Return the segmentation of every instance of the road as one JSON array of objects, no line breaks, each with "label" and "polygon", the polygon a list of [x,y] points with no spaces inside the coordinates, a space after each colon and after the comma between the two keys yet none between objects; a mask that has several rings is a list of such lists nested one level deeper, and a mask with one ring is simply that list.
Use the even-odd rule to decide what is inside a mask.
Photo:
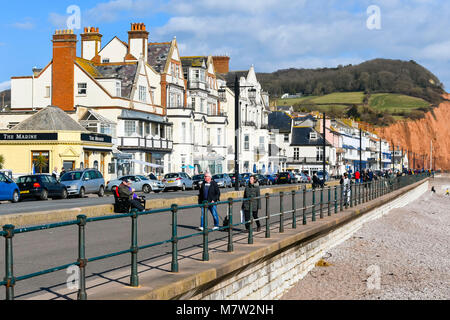
[{"label": "road", "polygon": [[[14,276],[19,276],[76,262],[78,252],[78,227],[75,225],[46,230],[17,234],[13,237],[14,257]],[[130,217],[112,220],[95,222],[89,222],[86,227],[86,257],[90,258],[129,249],[131,236],[131,224]],[[45,292],[52,292],[65,285],[69,276],[64,269],[52,273],[16,282],[15,295],[17,299],[26,299]],[[138,220],[138,246],[171,239],[171,214],[163,213],[150,215],[140,216]],[[197,229],[200,224],[200,210],[197,208],[181,210],[178,215],[178,237],[197,233],[199,235],[181,240],[178,244],[180,250],[196,247],[202,247],[202,236]],[[106,271],[129,265],[130,261],[130,253],[88,263],[86,274],[88,279],[97,276],[102,276]],[[140,264],[155,263],[160,258],[171,253],[171,243],[140,250],[138,256]],[[278,195],[273,195],[269,203],[269,209],[271,213],[280,213],[280,200]],[[233,208],[233,223],[239,223],[241,203],[234,203]],[[210,241],[221,238],[227,237],[227,233],[215,231],[209,234]],[[292,196],[285,196],[283,202],[284,210],[290,210],[292,205]],[[111,201],[112,197],[81,199],[87,203],[91,201]],[[275,216],[270,219],[270,224],[275,228],[279,227],[280,216]],[[0,252],[1,262],[0,270],[4,270],[4,245],[0,245]],[[218,207],[219,214],[222,218],[226,216],[227,204]],[[293,214],[286,214],[284,222],[286,229],[291,223]],[[174,193],[151,195],[159,197],[179,196],[180,192]],[[301,208],[303,201],[300,194],[296,198],[296,207]],[[265,215],[266,209],[265,199],[263,200],[259,216]],[[310,206],[312,199],[311,192],[307,192],[306,205]],[[233,229],[236,234],[245,231],[241,224]],[[5,291],[3,286],[0,291],[0,299],[5,299]],[[302,225],[301,210],[296,221],[298,225]],[[212,216],[208,214],[208,225],[213,226]],[[183,194],[195,194],[199,191],[188,191]],[[69,199],[65,202],[75,201],[79,203],[80,199]],[[262,220],[262,233],[265,229],[265,220]],[[45,203],[64,202],[56,200]],[[316,211],[319,220],[319,207]],[[18,205],[29,205],[24,202]],[[128,280],[124,278],[124,286]],[[308,222],[312,221],[309,215]],[[41,202],[30,202],[36,204]]]}]

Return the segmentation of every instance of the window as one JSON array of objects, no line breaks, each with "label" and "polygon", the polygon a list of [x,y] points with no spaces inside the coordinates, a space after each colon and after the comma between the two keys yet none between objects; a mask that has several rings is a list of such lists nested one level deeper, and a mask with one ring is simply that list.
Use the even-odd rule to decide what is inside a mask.
[{"label": "window", "polygon": [[51,97],[51,88],[50,86],[46,86],[45,89],[45,97],[47,98]]},{"label": "window", "polygon": [[144,102],[146,102],[146,87],[144,86],[139,86],[139,101]]},{"label": "window", "polygon": [[200,76],[199,77],[200,71],[198,70],[194,70],[194,80],[199,80]]},{"label": "window", "polygon": [[191,106],[194,110],[195,108],[195,97],[192,97],[191,100]]},{"label": "window", "polygon": [[182,107],[181,98],[181,94],[177,94],[177,107]]},{"label": "window", "polygon": [[217,145],[220,146],[222,145],[222,130],[221,128],[217,128]]},{"label": "window", "polygon": [[102,63],[109,63],[110,61],[110,59],[108,58],[103,58],[102,61]]},{"label": "window", "polygon": [[78,95],[87,95],[87,83],[78,83]]},{"label": "window", "polygon": [[317,133],[313,132],[311,132],[310,135],[310,139],[317,139]]},{"label": "window", "polygon": [[266,150],[265,149],[265,140],[264,136],[260,136],[262,137],[259,137],[259,149],[262,151]]},{"label": "window", "polygon": [[207,145],[211,145],[211,132],[210,128],[207,128],[207,138],[208,140]]},{"label": "window", "polygon": [[249,143],[250,143],[249,139],[249,135],[247,134],[245,135],[244,136],[244,149],[245,151],[249,151],[250,148]]},{"label": "window", "polygon": [[31,152],[32,156],[32,165],[34,165],[34,171],[37,173],[49,173],[49,151],[33,151]]},{"label": "window", "polygon": [[116,95],[117,97],[121,97],[121,84],[120,82],[116,82]]},{"label": "window", "polygon": [[284,142],[289,142],[289,134],[284,134]]},{"label": "window", "polygon": [[130,136],[134,133],[136,132],[136,124],[134,120],[125,120],[125,134],[126,136]]},{"label": "window", "polygon": [[294,148],[294,160],[299,160],[300,156],[299,148]]},{"label": "window", "polygon": [[183,143],[187,142],[186,141],[186,123],[184,122],[182,122],[182,129]]}]

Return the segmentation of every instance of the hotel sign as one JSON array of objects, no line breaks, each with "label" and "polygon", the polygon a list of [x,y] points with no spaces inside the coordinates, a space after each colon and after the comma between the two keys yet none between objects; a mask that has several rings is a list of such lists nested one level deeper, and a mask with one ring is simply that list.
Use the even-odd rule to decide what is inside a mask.
[{"label": "hotel sign", "polygon": [[0,141],[30,141],[49,140],[58,140],[58,134],[56,133],[0,133]]},{"label": "hotel sign", "polygon": [[81,140],[84,141],[93,142],[112,143],[112,139],[111,136],[107,135],[99,134],[81,134]]}]

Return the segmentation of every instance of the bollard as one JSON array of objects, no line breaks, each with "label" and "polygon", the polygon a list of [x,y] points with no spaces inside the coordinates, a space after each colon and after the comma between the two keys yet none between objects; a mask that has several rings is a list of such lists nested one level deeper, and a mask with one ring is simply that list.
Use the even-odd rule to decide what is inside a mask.
[{"label": "bollard", "polygon": [[178,250],[177,246],[178,242],[177,231],[177,219],[178,205],[174,204],[171,205],[172,217],[172,255],[171,272],[177,272],[179,271],[178,258]]},{"label": "bollard", "polygon": [[14,231],[15,225],[3,225],[3,231],[7,233],[4,235],[5,241],[5,276],[4,281],[6,281],[6,300],[14,300],[14,293],[15,279],[13,269],[13,244],[12,240],[14,235]]},{"label": "bollard", "polygon": [[328,216],[331,216],[331,188],[329,185],[328,190]]},{"label": "bollard", "polygon": [[295,229],[296,229],[296,212],[295,195],[295,190],[293,190],[291,191],[292,197],[292,220],[292,228]]},{"label": "bollard", "polygon": [[302,217],[303,219],[302,224],[305,225],[307,224],[306,213],[306,186],[304,186],[302,193],[303,191],[303,200],[302,198],[303,204],[303,217]]},{"label": "bollard", "polygon": [[87,300],[86,287],[86,282],[85,271],[87,260],[85,257],[85,237],[86,215],[78,215],[77,217],[79,229],[79,240],[78,249],[79,247],[78,261],[80,273],[79,288],[77,298],[79,300]]},{"label": "bollard", "polygon": [[233,198],[228,198],[228,222],[229,220],[228,229],[228,245],[227,250],[228,252],[232,252],[234,250],[233,243],[233,233],[232,235],[233,227],[233,215],[232,217],[233,209]]},{"label": "bollard", "polygon": [[283,201],[284,193],[282,192],[280,192],[280,221],[279,232],[282,233],[284,232],[284,208]]},{"label": "bollard", "polygon": [[320,219],[323,219],[324,215],[323,214],[323,199],[324,201],[323,196],[323,186],[320,191]]},{"label": "bollard", "polygon": [[267,193],[265,194],[266,200],[266,232],[265,236],[266,238],[270,238],[270,222],[269,205],[269,201],[270,197],[269,193]]},{"label": "bollard", "polygon": [[137,269],[137,255],[138,251],[137,236],[137,209],[132,209],[131,212],[132,223],[131,238],[131,248],[130,246],[131,254],[131,267],[130,286],[134,287],[138,287],[139,283]]},{"label": "bollard", "polygon": [[334,213],[337,214],[338,212],[338,205],[337,200],[338,194],[337,190],[338,186],[335,186],[334,189]]},{"label": "bollard", "polygon": [[253,224],[254,220],[253,215],[253,207],[252,203],[253,197],[250,197],[249,205],[250,221],[250,225],[248,231],[248,244],[253,244]]},{"label": "bollard", "polygon": [[208,218],[207,213],[208,207],[208,203],[205,199],[203,202],[203,213],[202,211],[203,219],[203,251],[202,260],[205,261],[209,261],[208,241]]},{"label": "bollard", "polygon": [[316,221],[315,212],[315,189],[313,189],[312,192],[312,221]]}]

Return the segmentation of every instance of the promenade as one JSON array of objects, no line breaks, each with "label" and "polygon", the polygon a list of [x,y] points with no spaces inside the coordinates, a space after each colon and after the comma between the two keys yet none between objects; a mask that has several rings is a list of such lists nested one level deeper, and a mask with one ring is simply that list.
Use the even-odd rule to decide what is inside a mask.
[{"label": "promenade", "polygon": [[[348,240],[328,251],[323,260],[322,266],[317,266],[283,296],[281,300],[324,300],[335,299],[354,300],[361,299],[368,300],[387,299],[391,300],[416,299],[422,300],[435,299],[450,299],[450,196],[445,196],[445,188],[450,186],[450,175],[430,179],[429,191],[403,208],[395,209],[378,219],[366,224]],[[430,192],[433,185],[437,193]]]}]

